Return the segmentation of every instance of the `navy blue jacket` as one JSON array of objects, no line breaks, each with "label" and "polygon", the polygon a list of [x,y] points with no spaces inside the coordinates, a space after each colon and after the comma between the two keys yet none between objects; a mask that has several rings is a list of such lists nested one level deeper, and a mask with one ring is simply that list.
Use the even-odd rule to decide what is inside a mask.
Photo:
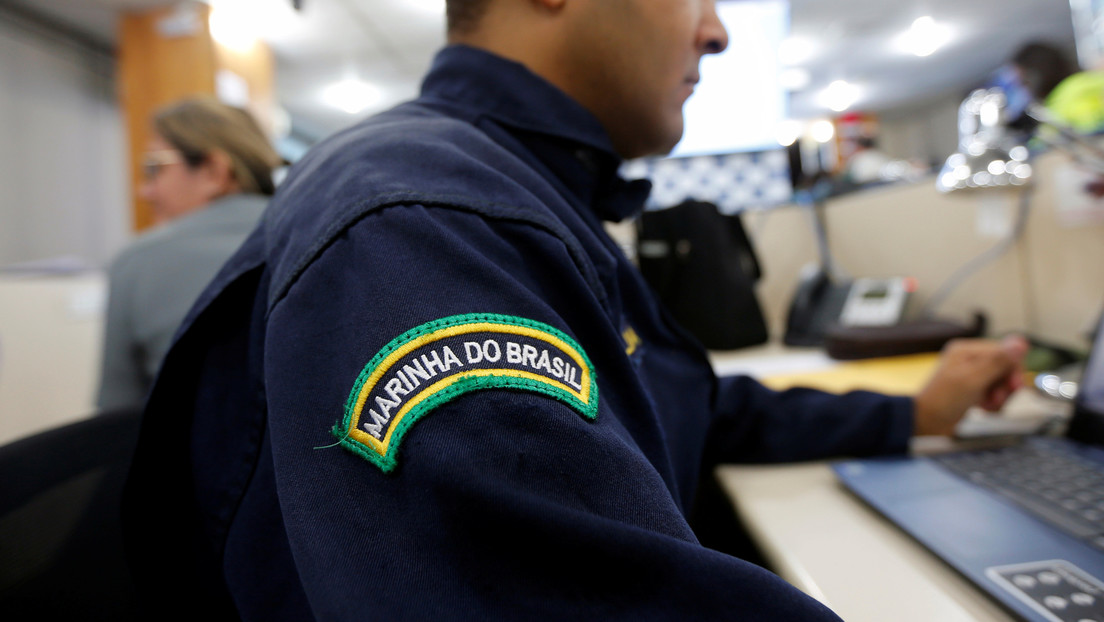
[{"label": "navy blue jacket", "polygon": [[783,461],[902,451],[911,432],[911,401],[865,393],[835,396],[808,390],[773,392],[745,377],[716,379],[704,352],[668,319],[639,275],[602,229],[602,219],[620,219],[639,211],[650,185],[622,180],[609,138],[592,114],[522,66],[474,49],[454,46],[440,53],[417,99],[325,140],[291,170],[260,225],[200,299],[183,327],[152,392],[125,502],[130,552],[152,605],[174,610],[191,609],[250,620],[556,620],[835,619],[832,612],[756,565],[701,547],[685,518],[700,474],[718,462]]}]

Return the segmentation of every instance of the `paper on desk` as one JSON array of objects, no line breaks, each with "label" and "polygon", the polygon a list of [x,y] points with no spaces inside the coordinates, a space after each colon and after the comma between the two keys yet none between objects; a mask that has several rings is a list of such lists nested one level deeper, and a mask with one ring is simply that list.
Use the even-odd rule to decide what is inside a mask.
[{"label": "paper on desk", "polygon": [[788,374],[813,372],[831,368],[840,364],[827,356],[823,351],[809,351],[805,352],[756,356],[748,358],[739,358],[728,360],[719,360],[714,362],[715,373],[719,376],[744,375],[751,376],[761,380],[767,377]]},{"label": "paper on desk", "polygon": [[895,395],[913,395],[921,389],[938,364],[938,353],[930,353],[842,362],[833,360],[821,353],[801,354],[802,359],[787,359],[784,365],[771,367],[769,359],[764,359],[762,363],[742,372],[757,378],[767,386],[779,390],[795,387],[809,387],[837,393],[863,389]]},{"label": "paper on desk", "polygon": [[997,436],[1017,436],[1035,434],[1043,425],[1060,416],[1057,412],[1047,412],[1031,416],[1007,416],[986,412],[978,408],[972,408],[956,427],[954,437],[960,439],[981,438]]}]

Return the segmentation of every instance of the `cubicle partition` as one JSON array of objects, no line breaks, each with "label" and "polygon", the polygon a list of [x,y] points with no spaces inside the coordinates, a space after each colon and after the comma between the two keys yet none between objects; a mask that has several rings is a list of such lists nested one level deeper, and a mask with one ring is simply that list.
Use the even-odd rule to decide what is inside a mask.
[{"label": "cubicle partition", "polygon": [[58,274],[0,274],[0,446],[26,436],[89,416],[93,411],[99,373],[103,318],[106,296],[106,277],[101,271]]}]

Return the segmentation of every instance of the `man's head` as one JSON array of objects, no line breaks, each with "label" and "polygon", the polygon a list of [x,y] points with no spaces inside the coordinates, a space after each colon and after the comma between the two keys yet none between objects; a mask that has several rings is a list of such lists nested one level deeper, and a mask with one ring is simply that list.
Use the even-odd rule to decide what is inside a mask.
[{"label": "man's head", "polygon": [[447,29],[450,34],[468,32],[477,26],[489,0],[446,0]]},{"label": "man's head", "polygon": [[626,158],[669,152],[678,141],[683,131],[682,109],[699,77],[698,66],[702,55],[720,52],[727,46],[727,35],[715,12],[715,0],[448,0],[450,42],[477,46],[520,62],[560,88],[595,114],[609,134],[617,151]]}]

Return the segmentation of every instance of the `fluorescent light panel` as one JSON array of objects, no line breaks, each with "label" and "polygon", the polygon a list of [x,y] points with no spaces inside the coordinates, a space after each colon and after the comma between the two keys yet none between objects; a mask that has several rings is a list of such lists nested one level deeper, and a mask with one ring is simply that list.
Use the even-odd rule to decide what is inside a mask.
[{"label": "fluorescent light panel", "polygon": [[381,99],[382,95],[379,88],[358,78],[346,78],[338,82],[331,84],[322,91],[322,99],[326,104],[350,114],[357,114],[374,105]]},{"label": "fluorescent light panel", "polygon": [[951,37],[951,30],[947,25],[937,22],[930,16],[923,16],[915,20],[907,31],[898,36],[895,42],[898,49],[910,54],[920,57],[925,57],[929,56],[948,43]]}]

